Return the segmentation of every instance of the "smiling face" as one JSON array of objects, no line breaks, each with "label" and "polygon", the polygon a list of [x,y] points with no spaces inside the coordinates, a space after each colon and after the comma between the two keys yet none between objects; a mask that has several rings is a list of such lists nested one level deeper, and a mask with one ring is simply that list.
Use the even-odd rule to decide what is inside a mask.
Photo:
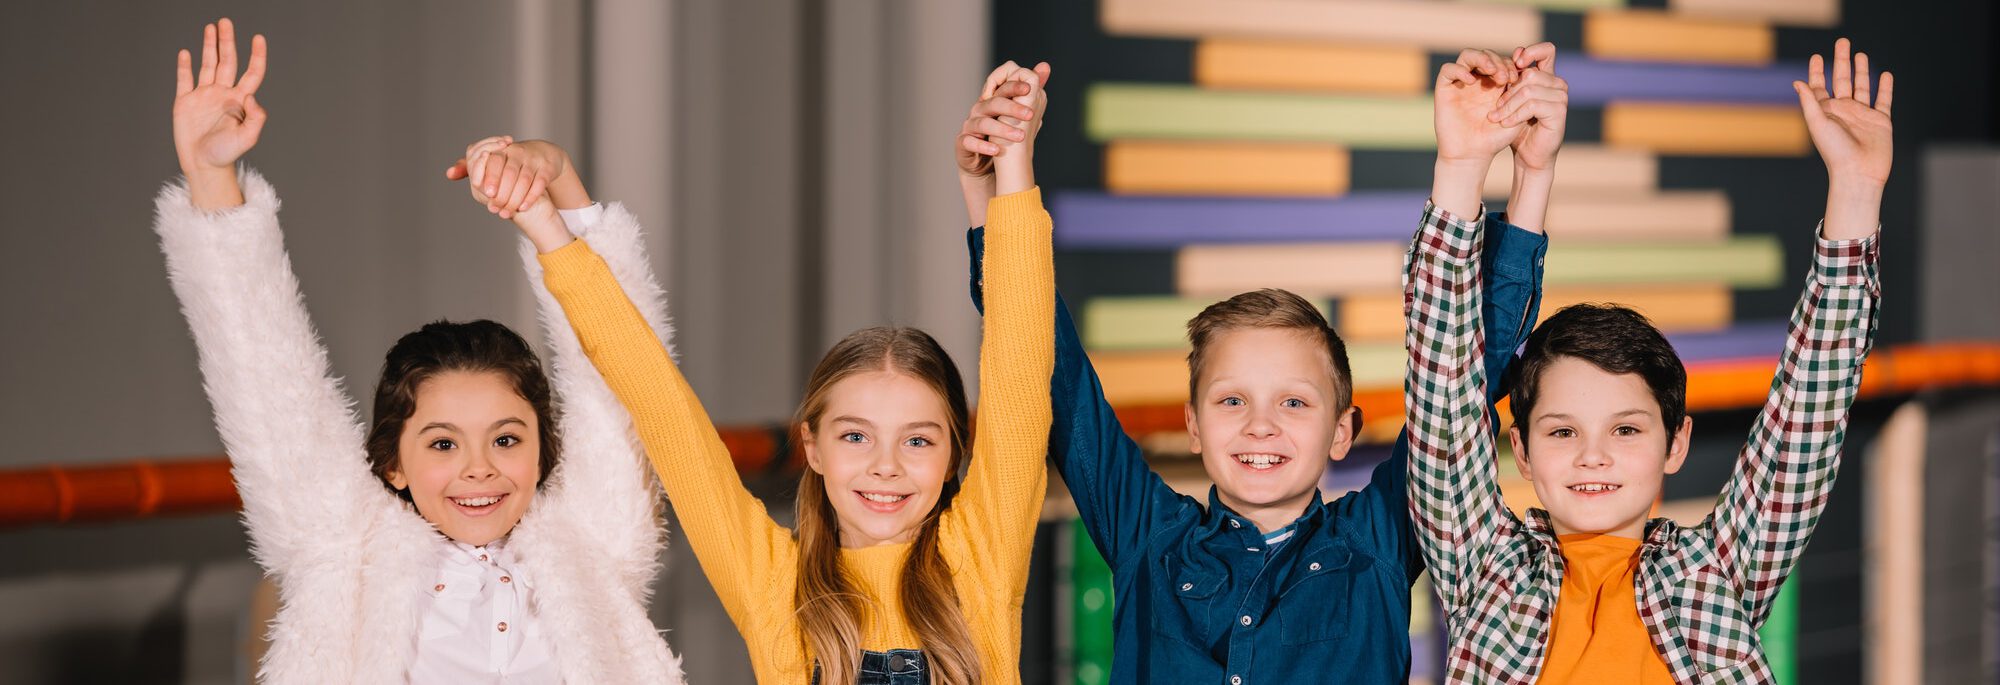
[{"label": "smiling face", "polygon": [[930,385],[908,375],[887,369],[851,374],[829,386],[817,426],[800,425],[809,465],[820,477],[837,517],[840,546],[851,548],[907,542],[914,539],[927,515],[939,504],[946,481],[953,475],[951,422],[946,403]]},{"label": "smiling face", "polygon": [[1330,460],[1343,459],[1353,442],[1352,408],[1337,407],[1336,372],[1326,346],[1307,331],[1282,328],[1236,328],[1215,333],[1206,340],[1200,372],[1186,415],[1192,450],[1201,455],[1205,471],[1215,483],[1221,503],[1268,531],[1289,523],[1305,511]]},{"label": "smiling face", "polygon": [[1677,472],[1686,458],[1692,421],[1686,417],[1670,429],[1664,424],[1660,404],[1644,379],[1635,373],[1614,374],[1576,357],[1557,357],[1541,371],[1531,416],[1518,417],[1510,434],[1517,466],[1549,513],[1558,534],[1598,533],[1638,539],[1662,490],[1665,475]]},{"label": "smiling face", "polygon": [[501,374],[494,372],[443,371],[418,385],[414,410],[405,423],[398,442],[397,463],[384,477],[395,489],[407,489],[412,503],[426,520],[451,539],[471,545],[485,545],[506,535],[520,521],[533,499],[541,474],[541,454],[536,411]]}]

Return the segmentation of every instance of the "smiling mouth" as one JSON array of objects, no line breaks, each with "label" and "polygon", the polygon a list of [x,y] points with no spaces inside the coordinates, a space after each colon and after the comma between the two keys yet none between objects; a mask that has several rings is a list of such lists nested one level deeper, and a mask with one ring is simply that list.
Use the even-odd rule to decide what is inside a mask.
[{"label": "smiling mouth", "polygon": [[854,491],[867,509],[881,513],[892,513],[900,510],[909,499],[910,494],[904,494],[864,491]]},{"label": "smiling mouth", "polygon": [[1271,453],[1243,453],[1234,455],[1236,461],[1252,471],[1270,471],[1288,463],[1291,459],[1285,456]]},{"label": "smiling mouth", "polygon": [[470,516],[484,516],[497,510],[500,503],[509,496],[505,494],[487,495],[469,497],[446,497],[461,513]]},{"label": "smiling mouth", "polygon": [[1572,492],[1584,495],[1601,495],[1613,493],[1619,490],[1622,486],[1614,484],[1600,483],[1585,483],[1568,486],[1567,489]]}]

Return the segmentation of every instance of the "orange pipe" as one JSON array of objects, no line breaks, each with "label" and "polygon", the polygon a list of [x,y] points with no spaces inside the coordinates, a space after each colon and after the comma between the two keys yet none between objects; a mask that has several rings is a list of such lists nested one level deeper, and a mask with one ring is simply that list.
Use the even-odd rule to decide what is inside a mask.
[{"label": "orange pipe", "polygon": [[[162,515],[214,514],[239,509],[226,457],[212,456],[173,461],[140,461],[73,467],[52,465],[0,471],[0,528],[38,524],[142,519]],[[1876,351],[1866,364],[1861,396],[1867,398],[1954,387],[2000,386],[2000,343],[1971,342],[1898,346]],[[1700,363],[1689,367],[1688,408],[1692,411],[1751,408],[1762,404],[1768,391],[1775,360],[1751,359]],[[720,431],[739,472],[753,472],[795,462],[796,448],[781,439],[782,426],[725,428]],[[1393,438],[1393,430],[1402,423],[1403,401],[1401,388],[1364,388],[1356,391],[1354,402],[1364,415],[1364,439],[1383,441]],[[1128,432],[1137,435],[1184,430],[1183,404],[1117,407],[1117,415]]]}]

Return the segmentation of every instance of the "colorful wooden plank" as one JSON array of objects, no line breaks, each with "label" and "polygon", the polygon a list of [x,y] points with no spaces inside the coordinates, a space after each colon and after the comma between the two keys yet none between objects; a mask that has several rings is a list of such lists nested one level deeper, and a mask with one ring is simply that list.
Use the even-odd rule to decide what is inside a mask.
[{"label": "colorful wooden plank", "polygon": [[1565,53],[1557,58],[1557,72],[1567,82],[1571,106],[1592,107],[1623,100],[1658,102],[1787,104],[1796,106],[1796,95],[1790,84],[1807,72],[1804,61],[1788,61],[1765,66],[1647,62],[1593,58],[1583,54]]},{"label": "colorful wooden plank", "polygon": [[1315,142],[1382,149],[1424,150],[1434,147],[1432,104],[1428,97],[1342,96],[1315,94],[1203,90],[1192,86],[1130,83],[1095,83],[1087,87],[1084,104],[1086,133],[1101,143],[1124,138]]},{"label": "colorful wooden plank", "polygon": [[1200,41],[1194,48],[1194,83],[1207,88],[1270,90],[1298,90],[1343,93],[1421,95],[1432,85],[1431,63],[1425,50],[1412,46],[1389,46],[1331,43],[1213,38]]},{"label": "colorful wooden plank", "polygon": [[1329,144],[1243,143],[1204,141],[1119,140],[1109,143],[1105,149],[1105,187],[1113,193],[1285,196],[1332,196],[1347,193],[1350,180],[1350,155],[1344,147]]},{"label": "colorful wooden plank", "polygon": [[[1583,302],[1615,302],[1633,308],[1644,314],[1663,330],[1673,332],[1717,330],[1729,325],[1733,315],[1732,295],[1728,286],[1721,284],[1691,284],[1675,286],[1605,286],[1549,287],[1544,290],[1541,312],[1544,319],[1563,307]],[[1342,336],[1351,341],[1399,341],[1403,339],[1405,326],[1400,293],[1383,293],[1344,298],[1335,303],[1336,325]]]},{"label": "colorful wooden plank", "polygon": [[[1159,296],[1112,296],[1092,298],[1082,304],[1080,323],[1083,344],[1090,350],[1144,350],[1181,349],[1187,346],[1186,323],[1216,300]],[[1331,310],[1330,304],[1324,300],[1314,303],[1324,315]]]},{"label": "colorful wooden plank", "polygon": [[1603,117],[1603,141],[1609,146],[1645,149],[1661,154],[1734,156],[1794,156],[1806,154],[1811,148],[1803,119],[1796,106],[1717,105],[1619,102],[1605,106]]},{"label": "colorful wooden plank", "polygon": [[[1658,188],[1658,158],[1645,150],[1612,148],[1594,144],[1570,144],[1561,149],[1560,172],[1556,176],[1553,192],[1566,203],[1573,195],[1621,193],[1634,196]],[[1510,195],[1513,171],[1511,151],[1503,150],[1496,158],[1487,176],[1483,195],[1489,199],[1503,199]]]},{"label": "colorful wooden plank", "polygon": [[[1185,349],[1143,351],[1091,351],[1090,356],[1108,400],[1115,405],[1134,404],[1170,404],[1186,402],[1188,395],[1188,369]],[[1355,344],[1349,346],[1349,360],[1356,388],[1400,388],[1407,363],[1407,356],[1400,344]]]},{"label": "colorful wooden plank", "polygon": [[[1188,297],[1224,296],[1261,287],[1280,287],[1311,298],[1399,292],[1404,246],[1400,243],[1301,243],[1261,245],[1197,245],[1184,248],[1177,256],[1177,291]],[[1721,283],[1735,287],[1758,288],[1774,286],[1780,280],[1783,262],[1776,236],[1743,236],[1709,244],[1669,243],[1579,244],[1551,251],[1546,258],[1545,283],[1552,285],[1672,284]]]},{"label": "colorful wooden plank", "polygon": [[1776,48],[1775,32],[1768,24],[1741,20],[1690,17],[1654,10],[1593,10],[1584,17],[1584,46],[1587,53],[1598,58],[1655,61],[1742,64],[1768,64],[1773,60]]},{"label": "colorful wooden plank", "polygon": [[1839,24],[1841,13],[1841,0],[1668,0],[1668,6],[1674,13],[1683,15],[1772,22],[1776,24],[1830,28]]},{"label": "colorful wooden plank", "polygon": [[1340,241],[1392,241],[1406,239],[1427,198],[1424,192],[1373,191],[1334,198],[1280,198],[1119,196],[1083,191],[1052,193],[1049,206],[1056,228],[1054,238],[1059,249],[1146,249],[1175,248],[1193,244]]},{"label": "colorful wooden plank", "polygon": [[1180,38],[1194,38],[1214,36],[1361,42],[1454,51],[1467,46],[1501,49],[1538,42],[1542,36],[1541,14],[1532,7],[1474,4],[1428,0],[1137,0],[1101,0],[1098,14],[1103,30],[1114,35]]}]

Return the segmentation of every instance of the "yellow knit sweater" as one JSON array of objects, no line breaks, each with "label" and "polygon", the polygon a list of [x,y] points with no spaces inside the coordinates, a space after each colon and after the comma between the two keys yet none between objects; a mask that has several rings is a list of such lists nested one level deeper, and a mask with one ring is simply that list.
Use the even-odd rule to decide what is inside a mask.
[{"label": "yellow knit sweater", "polygon": [[[1045,453],[1051,417],[1049,383],[1053,368],[1054,286],[1050,220],[1036,188],[991,200],[984,267],[986,308],[980,367],[981,397],[969,474],[940,526],[941,553],[954,572],[954,584],[981,661],[981,682],[988,685],[1020,683],[1021,614],[1033,538],[1046,488]],[[814,672],[794,619],[797,547],[790,530],[771,521],[762,503],[746,491],[714,426],[667,352],[598,256],[580,241],[541,256],[547,287],[560,303],[591,360],[630,413],[650,459],[677,512],[683,534],[748,645],[754,673],[760,683],[807,683]],[[908,543],[842,551],[842,562],[851,579],[870,594],[861,644],[866,650],[914,649],[923,646],[898,609],[898,582]]]}]

